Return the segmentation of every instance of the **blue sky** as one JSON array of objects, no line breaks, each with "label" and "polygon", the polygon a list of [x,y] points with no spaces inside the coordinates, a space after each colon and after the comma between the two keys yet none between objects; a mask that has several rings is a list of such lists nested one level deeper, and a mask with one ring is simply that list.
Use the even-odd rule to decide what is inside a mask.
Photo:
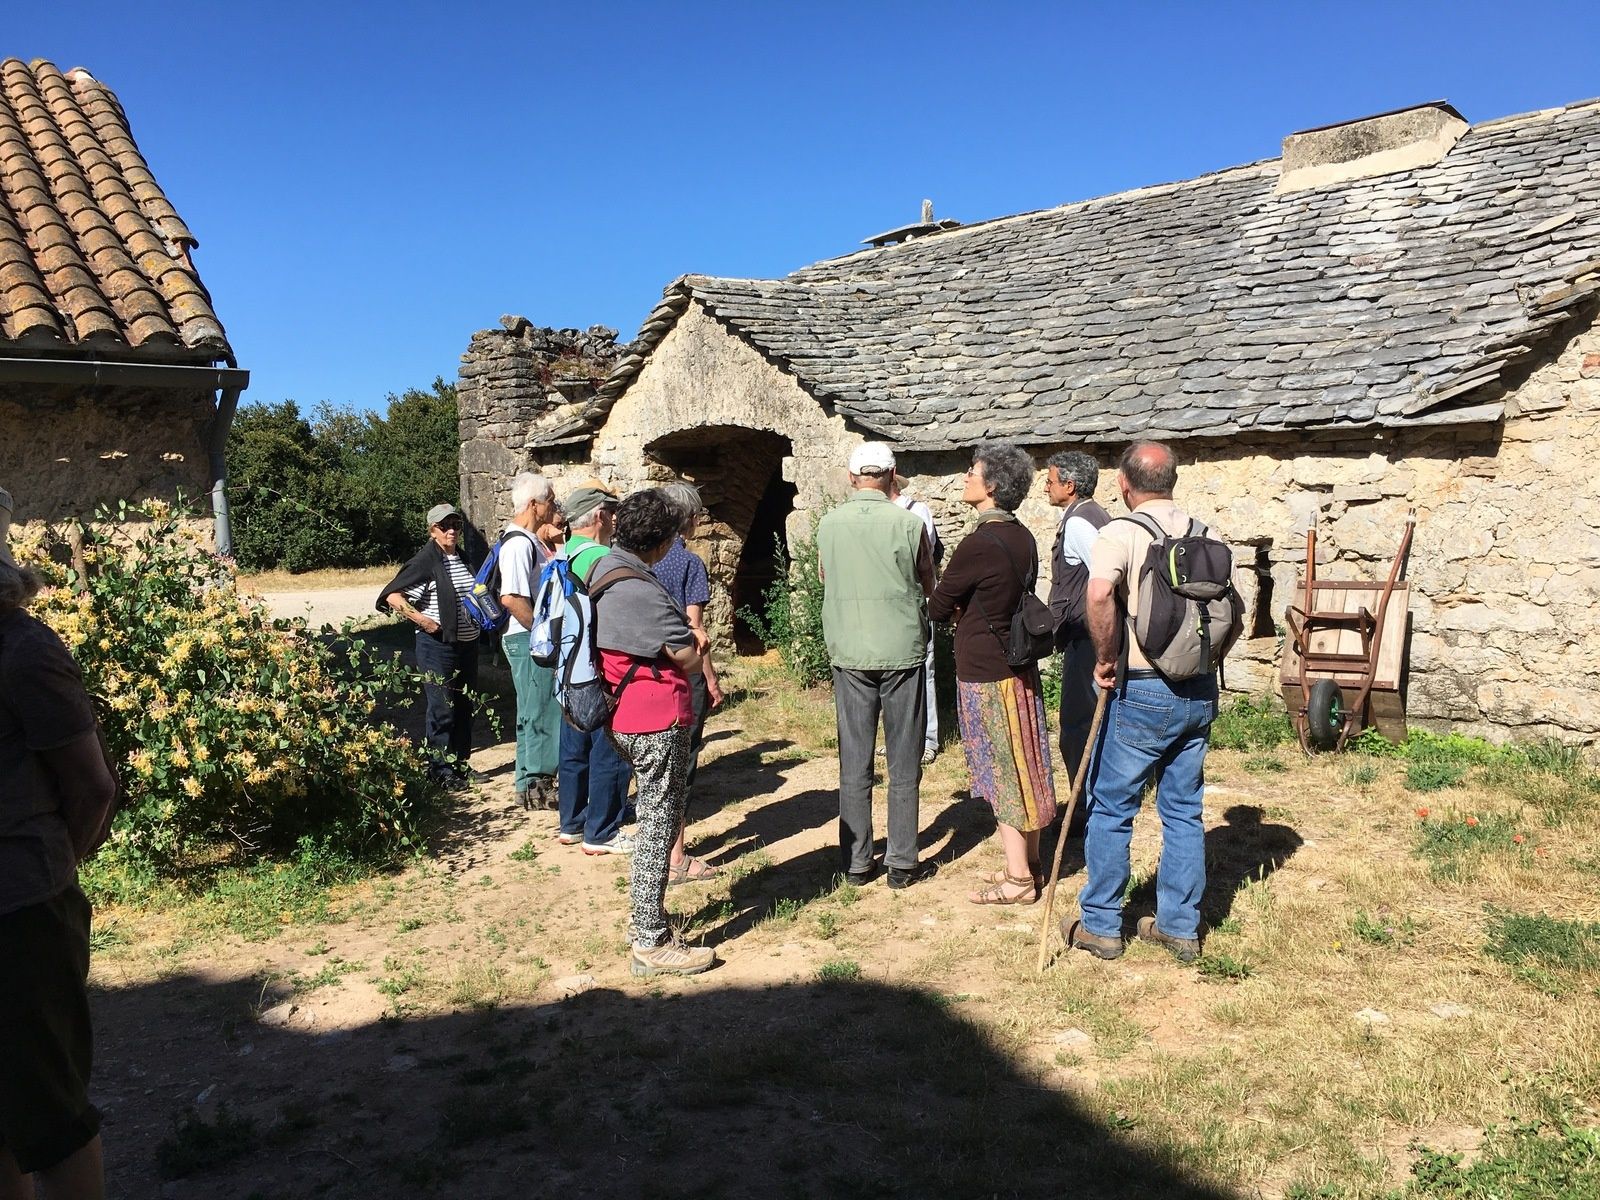
[{"label": "blue sky", "polygon": [[246,399],[374,406],[388,393],[453,375],[471,334],[510,311],[549,326],[611,324],[629,338],[672,278],[686,272],[768,278],[855,249],[861,237],[914,220],[925,196],[940,216],[975,221],[1273,157],[1288,132],[1443,97],[1474,121],[1600,96],[1593,3],[1364,3],[925,3],[561,4],[339,0],[78,2],[11,13],[0,53],[86,67],[117,92],[156,176],[201,242],[196,259],[241,362],[254,376]]}]

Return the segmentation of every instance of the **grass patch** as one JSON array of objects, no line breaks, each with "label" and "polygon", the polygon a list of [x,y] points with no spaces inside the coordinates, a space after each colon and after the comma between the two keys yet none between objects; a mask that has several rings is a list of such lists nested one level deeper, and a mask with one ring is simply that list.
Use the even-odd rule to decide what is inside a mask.
[{"label": "grass patch", "polygon": [[1352,922],[1352,934],[1358,939],[1369,944],[1379,946],[1396,946],[1408,944],[1415,935],[1416,927],[1410,917],[1395,919],[1381,912],[1371,916],[1364,910],[1358,910]]},{"label": "grass patch", "polygon": [[1460,786],[1466,775],[1468,766],[1461,763],[1445,760],[1422,759],[1409,762],[1406,771],[1404,785],[1407,790],[1418,792],[1431,792]]},{"label": "grass patch", "polygon": [[1253,755],[1245,759],[1243,765],[1246,771],[1256,774],[1278,774],[1287,772],[1288,767],[1274,755]]},{"label": "grass patch", "polygon": [[1380,770],[1375,763],[1368,761],[1357,761],[1346,766],[1341,773],[1341,781],[1349,786],[1366,787],[1374,783],[1379,778]]},{"label": "grass patch", "polygon": [[1565,1126],[1548,1132],[1537,1124],[1521,1124],[1504,1131],[1492,1131],[1478,1160],[1463,1167],[1460,1154],[1445,1154],[1423,1148],[1412,1170],[1413,1178],[1404,1190],[1390,1194],[1393,1200],[1587,1200],[1600,1194],[1600,1132]]},{"label": "grass patch", "polygon": [[1213,748],[1246,751],[1268,750],[1295,740],[1286,710],[1274,696],[1263,696],[1258,698],[1242,697],[1220,709],[1211,729],[1210,744]]},{"label": "grass patch", "polygon": [[166,1180],[175,1180],[237,1160],[255,1151],[260,1143],[253,1121],[232,1112],[227,1103],[219,1105],[215,1119],[208,1121],[191,1108],[183,1110],[175,1119],[172,1133],[156,1146],[156,1165],[160,1177]]},{"label": "grass patch", "polygon": [[513,861],[531,863],[538,859],[540,852],[536,840],[530,837],[523,842],[521,846],[511,852],[508,857]]},{"label": "grass patch", "polygon": [[1414,851],[1428,862],[1430,874],[1436,881],[1461,881],[1473,873],[1477,860],[1494,852],[1512,849],[1519,844],[1516,839],[1520,837],[1513,822],[1503,815],[1488,813],[1481,814],[1448,812],[1435,817],[1426,807],[1417,810],[1421,819]]},{"label": "grass patch", "polygon": [[1600,923],[1586,923],[1556,919],[1545,914],[1527,915],[1489,908],[1487,925],[1488,938],[1483,951],[1487,956],[1511,966],[1535,966],[1573,972],[1591,971],[1600,968]]},{"label": "grass patch", "polygon": [[861,979],[862,971],[858,962],[850,959],[836,958],[824,962],[817,968],[816,977],[820,982],[831,983],[844,983],[855,982]]}]

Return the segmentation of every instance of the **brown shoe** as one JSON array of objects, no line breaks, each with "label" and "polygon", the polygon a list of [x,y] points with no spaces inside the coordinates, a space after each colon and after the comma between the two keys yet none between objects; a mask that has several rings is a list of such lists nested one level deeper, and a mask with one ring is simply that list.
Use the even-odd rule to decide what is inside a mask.
[{"label": "brown shoe", "polygon": [[1122,955],[1124,948],[1121,938],[1105,937],[1093,934],[1083,929],[1080,921],[1062,917],[1059,929],[1068,948],[1080,949],[1104,960],[1114,960]]},{"label": "brown shoe", "polygon": [[1200,955],[1201,947],[1198,939],[1180,939],[1164,933],[1157,927],[1155,916],[1146,916],[1139,919],[1136,926],[1138,939],[1164,947],[1183,963],[1191,963]]},{"label": "brown shoe", "polygon": [[630,966],[631,974],[637,977],[647,977],[664,974],[691,975],[709,970],[716,962],[714,951],[706,947],[690,947],[674,938],[660,946],[652,948],[632,947]]}]

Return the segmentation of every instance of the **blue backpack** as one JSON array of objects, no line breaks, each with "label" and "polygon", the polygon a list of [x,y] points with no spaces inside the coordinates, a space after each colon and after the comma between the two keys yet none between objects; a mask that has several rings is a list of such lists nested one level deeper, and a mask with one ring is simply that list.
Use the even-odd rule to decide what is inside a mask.
[{"label": "blue backpack", "polygon": [[510,614],[500,602],[501,580],[499,561],[501,552],[508,538],[518,536],[531,539],[531,535],[519,530],[508,530],[498,538],[476,575],[472,589],[461,597],[463,605],[476,624],[484,633],[502,633],[509,623]]}]

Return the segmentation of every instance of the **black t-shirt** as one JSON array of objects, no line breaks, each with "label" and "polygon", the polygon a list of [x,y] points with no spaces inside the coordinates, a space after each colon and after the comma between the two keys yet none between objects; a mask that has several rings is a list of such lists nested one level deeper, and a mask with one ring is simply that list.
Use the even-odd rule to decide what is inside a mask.
[{"label": "black t-shirt", "polygon": [[64,745],[95,729],[96,720],[77,665],[54,631],[23,611],[0,616],[0,915],[46,900],[69,886],[75,880],[75,856],[56,790],[37,753]]}]

